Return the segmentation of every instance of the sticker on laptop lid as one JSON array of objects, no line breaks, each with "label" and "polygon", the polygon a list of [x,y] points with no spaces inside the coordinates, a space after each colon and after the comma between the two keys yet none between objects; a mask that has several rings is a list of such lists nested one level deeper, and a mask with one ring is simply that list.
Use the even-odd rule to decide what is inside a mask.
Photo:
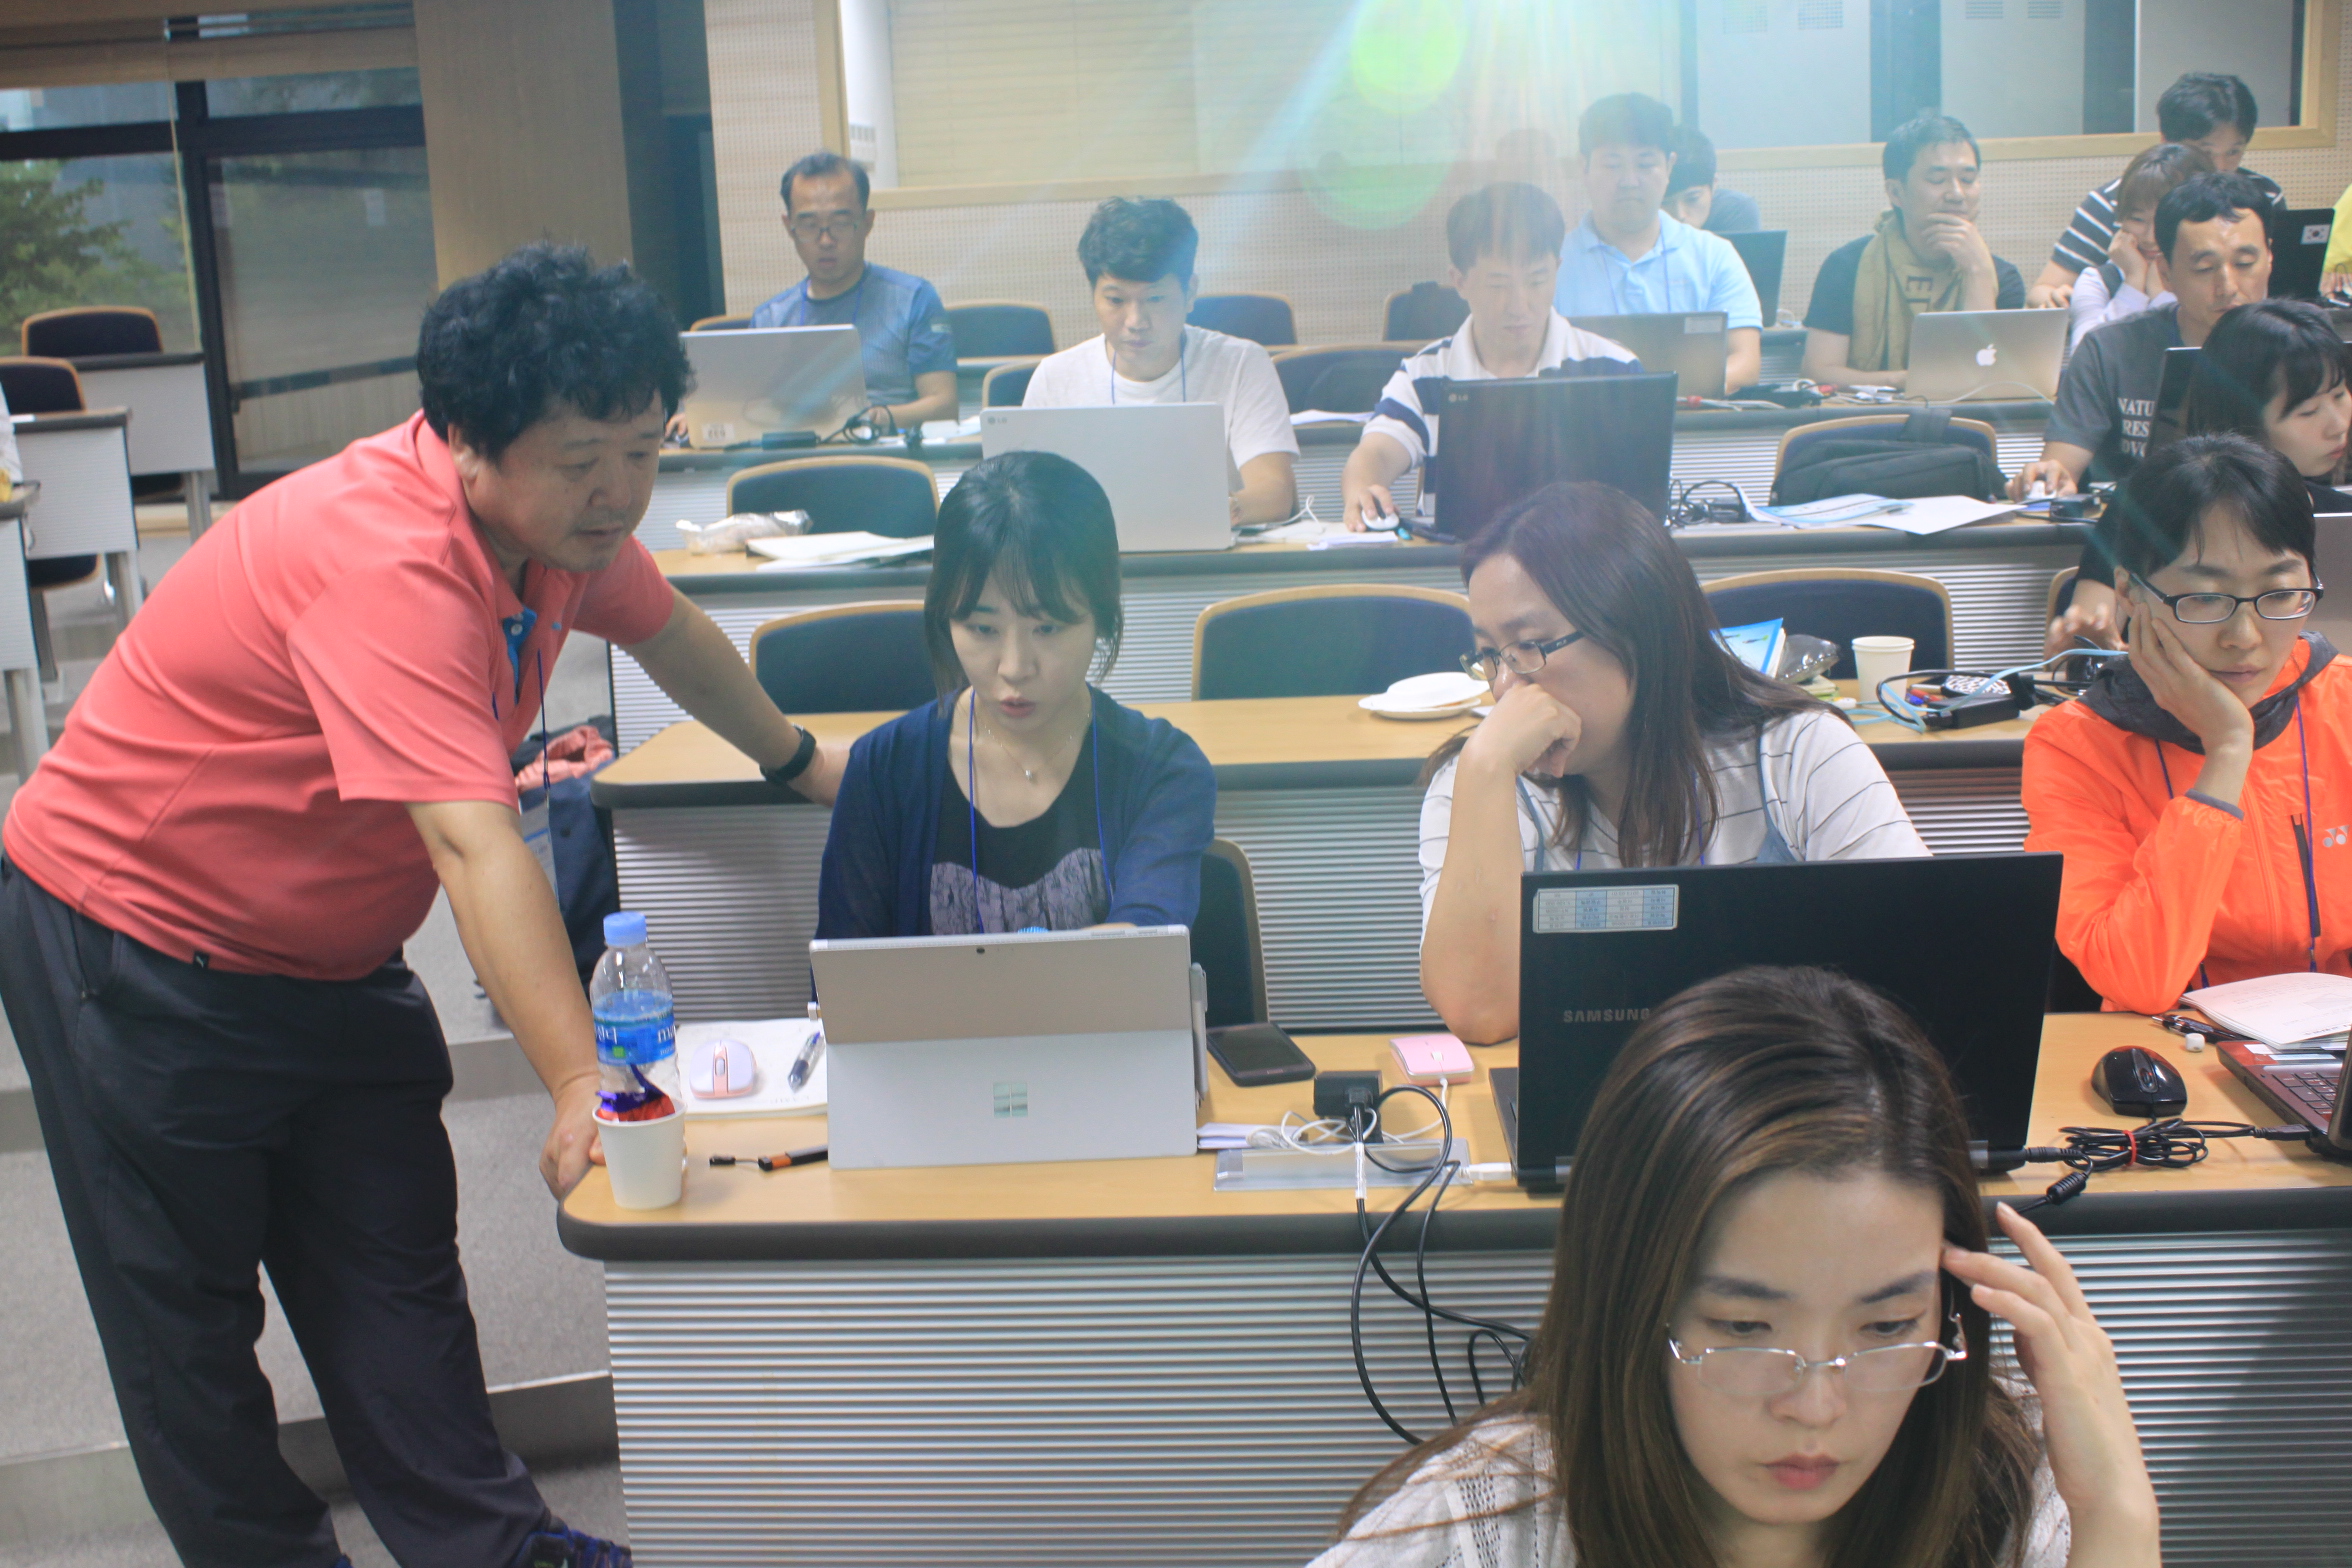
[{"label": "sticker on laptop lid", "polygon": [[1538,889],[1534,896],[1533,923],[1536,934],[1587,932],[1670,931],[1677,928],[1679,916],[1679,886],[1665,885]]},{"label": "sticker on laptop lid", "polygon": [[1718,329],[1717,321],[1713,317],[1704,315],[1685,316],[1683,329],[1686,335],[1706,335]]}]

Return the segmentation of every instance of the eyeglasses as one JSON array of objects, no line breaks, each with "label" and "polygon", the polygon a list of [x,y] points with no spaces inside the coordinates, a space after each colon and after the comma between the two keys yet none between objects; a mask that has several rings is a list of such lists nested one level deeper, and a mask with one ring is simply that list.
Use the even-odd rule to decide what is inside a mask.
[{"label": "eyeglasses", "polygon": [[1795,1391],[1812,1370],[1835,1369],[1842,1373],[1848,1391],[1863,1393],[1891,1393],[1911,1390],[1934,1383],[1950,1363],[1968,1360],[1965,1336],[1957,1311],[1947,1318],[1952,1343],[1912,1343],[1881,1347],[1815,1362],[1786,1349],[1738,1347],[1708,1348],[1689,1355],[1671,1335],[1666,1342],[1673,1360],[1694,1370],[1702,1384],[1716,1392],[1740,1397],[1773,1398]]},{"label": "eyeglasses", "polygon": [[787,227],[794,237],[806,241],[813,241],[821,235],[829,235],[837,240],[845,240],[855,235],[864,215],[855,213],[837,213],[825,218],[811,214],[789,219]]},{"label": "eyeglasses", "polygon": [[1490,647],[1462,657],[1460,663],[1463,670],[1474,678],[1491,685],[1503,669],[1523,677],[1532,676],[1543,668],[1548,656],[1582,639],[1587,634],[1582,631],[1573,631],[1559,638],[1547,641],[1524,640],[1515,642],[1500,650]]},{"label": "eyeglasses", "polygon": [[2213,624],[2233,619],[2240,605],[2252,604],[2260,618],[2282,621],[2300,619],[2314,611],[2324,592],[2324,587],[2274,589],[2255,596],[2238,596],[2215,592],[2168,595],[2156,590],[2136,573],[2132,579],[2147,593],[2164,603],[2177,620],[2185,624]]}]

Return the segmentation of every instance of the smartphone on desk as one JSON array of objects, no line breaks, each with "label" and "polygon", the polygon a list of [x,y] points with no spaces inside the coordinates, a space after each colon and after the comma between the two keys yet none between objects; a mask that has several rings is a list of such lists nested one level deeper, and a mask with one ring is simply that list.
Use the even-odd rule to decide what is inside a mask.
[{"label": "smartphone on desk", "polygon": [[1236,1086],[1249,1087],[1309,1080],[1315,1076],[1315,1065],[1284,1032],[1270,1023],[1253,1023],[1209,1029],[1207,1048]]}]

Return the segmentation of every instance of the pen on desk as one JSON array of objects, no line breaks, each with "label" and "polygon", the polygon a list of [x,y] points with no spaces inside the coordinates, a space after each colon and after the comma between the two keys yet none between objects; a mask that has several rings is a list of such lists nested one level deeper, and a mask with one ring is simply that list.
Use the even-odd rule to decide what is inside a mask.
[{"label": "pen on desk", "polygon": [[788,1070],[787,1079],[788,1090],[797,1093],[805,1086],[823,1054],[824,1040],[821,1022],[815,1027]]},{"label": "pen on desk", "polygon": [[709,1156],[709,1164],[714,1167],[756,1164],[762,1171],[773,1171],[791,1166],[825,1162],[829,1161],[829,1145],[818,1145],[803,1149],[786,1151],[778,1154],[754,1157],[719,1154]]}]

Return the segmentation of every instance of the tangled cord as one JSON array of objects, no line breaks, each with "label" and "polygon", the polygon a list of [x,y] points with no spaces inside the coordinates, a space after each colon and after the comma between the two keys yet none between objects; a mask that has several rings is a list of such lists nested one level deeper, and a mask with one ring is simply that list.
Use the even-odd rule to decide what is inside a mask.
[{"label": "tangled cord", "polygon": [[2065,1143],[2003,1152],[2000,1158],[2027,1164],[2061,1164],[2071,1168],[2037,1198],[2019,1206],[2019,1213],[2062,1204],[2086,1191],[2091,1175],[2129,1168],[2187,1169],[2207,1159],[2211,1140],[2245,1138],[2274,1142],[2304,1142],[2309,1132],[2302,1126],[2263,1126],[2232,1122],[2202,1122],[2166,1117],[2131,1129],[2068,1126],[2061,1128]]}]

